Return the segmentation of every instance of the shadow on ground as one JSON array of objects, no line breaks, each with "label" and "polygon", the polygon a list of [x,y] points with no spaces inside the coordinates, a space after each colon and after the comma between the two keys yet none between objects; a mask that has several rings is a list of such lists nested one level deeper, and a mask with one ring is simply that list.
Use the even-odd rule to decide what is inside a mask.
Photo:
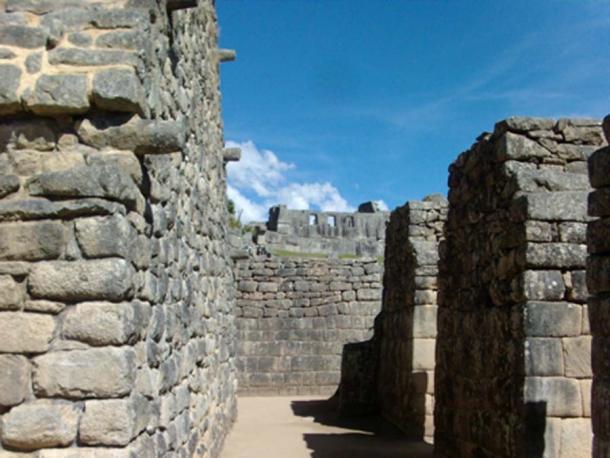
[{"label": "shadow on ground", "polygon": [[377,416],[362,416],[352,417],[340,416],[337,412],[336,397],[328,400],[314,400],[292,401],[291,406],[294,416],[310,417],[318,424],[354,431],[355,432],[321,434],[317,433],[304,433],[303,438],[313,458],[433,458],[433,447],[427,443],[410,441],[396,428]]}]

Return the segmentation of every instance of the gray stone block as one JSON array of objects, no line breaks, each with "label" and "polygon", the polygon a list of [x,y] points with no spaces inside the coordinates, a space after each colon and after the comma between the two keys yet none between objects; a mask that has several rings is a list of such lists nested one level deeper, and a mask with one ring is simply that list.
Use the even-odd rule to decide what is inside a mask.
[{"label": "gray stone block", "polygon": [[139,80],[134,71],[123,69],[108,69],[97,72],[93,78],[92,95],[93,103],[100,108],[111,111],[141,113],[144,111],[143,96],[143,90]]},{"label": "gray stone block", "polygon": [[134,66],[138,64],[138,57],[136,53],[127,51],[111,50],[84,50],[76,48],[56,48],[48,53],[48,62],[52,65],[93,66],[126,65]]},{"label": "gray stone block", "polygon": [[582,244],[556,243],[528,243],[526,247],[526,263],[529,268],[582,268],[586,265],[587,251],[586,245]]},{"label": "gray stone block", "polygon": [[582,337],[566,338],[562,339],[564,359],[565,359],[565,374],[567,377],[578,378],[588,378],[592,377],[591,362],[591,336],[580,336]]},{"label": "gray stone block", "polygon": [[86,112],[89,108],[89,101],[86,75],[68,74],[62,74],[60,75],[41,75],[38,79],[34,91],[28,96],[26,96],[26,102],[28,106],[35,114],[42,115],[71,114],[77,114]]},{"label": "gray stone block", "polygon": [[0,45],[12,46],[20,48],[24,48],[31,49],[45,47],[47,40],[47,36],[44,29],[37,27],[30,27],[22,25],[16,25],[12,24],[6,25],[0,25]]},{"label": "gray stone block", "polygon": [[522,273],[524,295],[527,300],[560,300],[564,298],[565,288],[563,277],[561,271],[535,271],[529,270]]},{"label": "gray stone block", "polygon": [[28,394],[30,383],[30,370],[28,361],[26,357],[15,355],[0,355],[0,408],[5,408],[14,406],[19,404],[25,399]]},{"label": "gray stone block", "polygon": [[130,393],[134,386],[135,379],[136,359],[135,351],[131,348],[108,348],[80,350],[50,353],[34,358],[32,379],[35,393],[39,396],[48,397],[62,397],[70,399],[97,398],[115,398],[122,397]]},{"label": "gray stone block", "polygon": [[20,309],[24,301],[25,295],[25,290],[22,284],[16,282],[11,276],[5,275],[0,275],[0,310],[16,310]]},{"label": "gray stone block", "polygon": [[524,392],[524,401],[533,403],[544,402],[546,406],[546,415],[553,417],[578,417],[582,416],[582,403],[580,391],[580,386],[577,380],[559,377],[526,377]]},{"label": "gray stone block", "polygon": [[114,215],[110,217],[98,217],[82,219],[77,220],[75,224],[75,232],[78,243],[82,252],[86,257],[91,258],[114,256],[129,258],[134,245],[136,235],[136,231],[129,223],[126,218],[119,215]]},{"label": "gray stone block", "polygon": [[581,333],[582,319],[582,307],[581,305],[564,302],[528,302],[525,307],[524,314],[524,327],[525,335],[529,337],[552,337],[579,336]]},{"label": "gray stone block", "polygon": [[587,208],[587,192],[570,191],[547,193],[543,192],[526,194],[516,199],[512,210],[514,217],[520,221],[524,221],[530,219],[539,220],[562,221],[588,221]]},{"label": "gray stone block", "polygon": [[71,262],[67,261],[52,261],[38,263],[33,267],[28,280],[30,293],[33,297],[70,302],[88,300],[104,300],[119,301],[129,297],[133,290],[133,279],[134,271],[132,266],[122,259],[110,258],[101,260]]},{"label": "gray stone block", "polygon": [[560,376],[564,375],[564,369],[561,338],[527,338],[525,345],[525,373],[529,376]]},{"label": "gray stone block", "polygon": [[115,400],[89,401],[85,402],[85,410],[80,423],[79,434],[79,438],[82,443],[88,445],[119,446],[125,446],[129,444],[137,432],[136,427],[136,413],[133,402],[129,399]]},{"label": "gray stone block", "polygon": [[8,114],[13,113],[19,110],[20,101],[16,91],[19,87],[22,71],[16,66],[8,64],[0,64],[0,114]]},{"label": "gray stone block", "polygon": [[0,340],[0,353],[42,353],[48,350],[55,331],[55,321],[51,316],[32,313],[14,312],[0,312],[0,335],[3,337]]},{"label": "gray stone block", "polygon": [[60,222],[47,221],[27,223],[29,222],[0,224],[0,260],[17,260],[34,261],[58,258],[62,253],[66,240],[66,233],[64,227]]},{"label": "gray stone block", "polygon": [[144,48],[145,44],[145,36],[139,31],[113,31],[99,35],[96,40],[96,46],[102,48],[118,48],[130,50],[139,50]]},{"label": "gray stone block", "polygon": [[125,213],[124,207],[118,203],[96,198],[61,201],[50,201],[39,199],[18,200],[12,199],[10,200],[0,201],[0,221],[28,220],[66,218],[72,218],[84,216],[103,215],[108,215],[118,213]]},{"label": "gray stone block", "polygon": [[31,451],[43,448],[60,447],[65,447],[75,442],[77,431],[78,411],[75,405],[63,402],[35,401],[14,408],[2,417],[2,426],[0,435],[3,445],[21,451]]},{"label": "gray stone block", "polygon": [[20,181],[18,177],[14,175],[6,175],[2,174],[0,177],[0,199],[10,194],[15,192],[19,189],[20,185]]}]

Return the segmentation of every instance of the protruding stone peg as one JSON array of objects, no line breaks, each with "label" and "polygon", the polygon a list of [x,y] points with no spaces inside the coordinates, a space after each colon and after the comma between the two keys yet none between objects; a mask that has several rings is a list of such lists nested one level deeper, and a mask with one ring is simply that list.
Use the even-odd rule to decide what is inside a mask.
[{"label": "protruding stone peg", "polygon": [[198,3],[198,0],[167,0],[166,7],[167,5],[167,11],[171,12],[177,10],[197,7]]},{"label": "protruding stone peg", "polygon": [[236,59],[236,52],[235,50],[227,49],[218,49],[217,52],[219,61],[222,62],[228,62],[235,61]]},{"label": "protruding stone peg", "polygon": [[241,149],[239,148],[225,148],[223,151],[223,158],[225,162],[235,162],[240,160],[241,158]]}]

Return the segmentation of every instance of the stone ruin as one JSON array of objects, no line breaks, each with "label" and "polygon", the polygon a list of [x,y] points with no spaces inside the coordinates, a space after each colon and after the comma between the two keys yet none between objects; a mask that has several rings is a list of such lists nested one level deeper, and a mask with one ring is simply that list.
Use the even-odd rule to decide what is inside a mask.
[{"label": "stone ruin", "polygon": [[[0,5],[0,369],[0,457],[218,456],[236,414],[236,395],[337,393],[344,412],[378,412],[412,438],[433,440],[440,457],[610,457],[610,243],[610,152],[598,120],[511,118],[501,122],[451,165],[448,201],[438,195],[406,204],[390,214],[368,204],[352,214],[272,209],[270,221],[258,238],[262,245],[290,252],[289,257],[236,253],[228,229],[225,163],[239,158],[239,151],[224,148],[219,91],[219,63],[234,58],[234,52],[219,49],[213,0],[1,0]],[[334,256],[310,259],[303,255],[319,251]],[[610,137],[609,117],[604,132]]]},{"label": "stone ruin", "polygon": [[305,210],[293,210],[281,205],[270,208],[268,222],[255,224],[255,233],[254,237],[256,244],[269,252],[280,252],[328,255],[332,257],[383,257],[385,242],[385,228],[390,212],[380,210],[379,205],[373,201],[360,204],[357,212],[325,212]]}]

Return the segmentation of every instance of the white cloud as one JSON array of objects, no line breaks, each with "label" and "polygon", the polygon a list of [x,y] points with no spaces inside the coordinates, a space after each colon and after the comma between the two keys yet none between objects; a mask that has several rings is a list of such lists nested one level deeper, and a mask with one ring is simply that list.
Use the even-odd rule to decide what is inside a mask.
[{"label": "white cloud", "polygon": [[376,202],[378,205],[380,210],[384,211],[388,211],[390,210],[388,206],[385,202],[386,201],[381,200],[377,200],[373,202]]},{"label": "white cloud", "polygon": [[281,161],[276,154],[269,150],[259,150],[251,140],[240,143],[232,141],[227,141],[227,147],[239,147],[242,151],[241,161],[228,164],[228,196],[234,202],[242,222],[263,221],[267,219],[268,208],[274,205],[284,204],[293,209],[319,209],[323,211],[341,211],[350,212],[355,210],[341,194],[337,188],[328,182],[301,183],[289,182],[286,175],[287,171],[295,169],[295,165]]}]

